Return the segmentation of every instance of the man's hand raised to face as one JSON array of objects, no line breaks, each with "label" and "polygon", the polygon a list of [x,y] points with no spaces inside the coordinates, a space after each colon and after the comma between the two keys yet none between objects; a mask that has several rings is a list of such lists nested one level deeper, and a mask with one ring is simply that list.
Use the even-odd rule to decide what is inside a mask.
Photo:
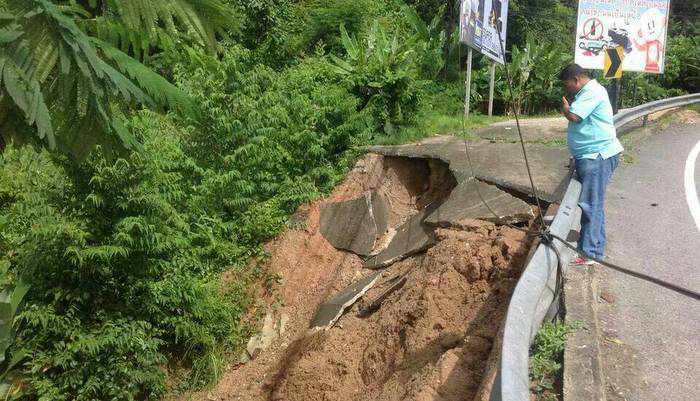
[{"label": "man's hand raised to face", "polygon": [[577,115],[573,113],[570,112],[570,106],[568,101],[566,97],[562,97],[562,102],[561,111],[562,113],[569,121],[574,122],[580,122],[581,118]]}]

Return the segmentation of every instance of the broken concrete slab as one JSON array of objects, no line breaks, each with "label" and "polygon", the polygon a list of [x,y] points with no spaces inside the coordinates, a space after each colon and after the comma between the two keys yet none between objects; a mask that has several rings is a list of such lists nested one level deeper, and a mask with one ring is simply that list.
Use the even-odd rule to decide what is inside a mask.
[{"label": "broken concrete slab", "polygon": [[414,215],[396,229],[396,233],[393,237],[387,248],[369,258],[365,263],[365,267],[373,269],[381,268],[403,259],[409,256],[423,251],[434,244],[436,239],[432,228],[422,222],[426,217],[436,209],[432,207],[423,210]]},{"label": "broken concrete slab", "polygon": [[330,328],[341,317],[345,310],[353,304],[369,290],[377,281],[381,275],[381,272],[376,272],[347,287],[331,298],[319,306],[310,325],[310,328]]},{"label": "broken concrete slab", "polygon": [[[526,194],[533,195],[520,143],[482,143],[470,145],[470,154],[475,175],[478,179],[496,184]],[[559,200],[563,194],[570,170],[569,165],[569,154],[567,149],[535,144],[527,144],[526,148],[532,174],[538,197],[551,202]],[[451,164],[463,171],[471,173],[463,149],[462,152],[452,160]]]},{"label": "broken concrete slab", "polygon": [[356,199],[322,205],[320,212],[320,230],[322,235],[336,248],[353,252],[360,255],[369,255],[379,235],[386,231],[388,219],[388,206],[383,195],[375,191],[371,191]]},{"label": "broken concrete slab", "polygon": [[[459,184],[452,192],[449,198],[432,212],[424,221],[428,224],[442,226],[451,226],[465,219],[475,219],[491,221],[499,220],[492,211],[500,217],[510,222],[529,220],[533,215],[530,205],[493,185],[473,179],[470,179]],[[481,197],[485,201],[488,207],[483,203]]]},{"label": "broken concrete slab", "polygon": [[[532,195],[532,193],[520,143],[495,143],[487,141],[466,141],[470,154],[473,167],[473,176],[481,180],[526,194]],[[559,200],[563,194],[570,170],[568,149],[538,144],[527,144],[526,148],[538,196],[545,201],[554,202]],[[465,141],[457,136],[433,137],[429,142],[396,146],[375,146],[368,148],[372,152],[394,156],[436,158],[448,163],[450,168],[458,182],[466,181],[472,177],[472,171],[465,153]]]}]

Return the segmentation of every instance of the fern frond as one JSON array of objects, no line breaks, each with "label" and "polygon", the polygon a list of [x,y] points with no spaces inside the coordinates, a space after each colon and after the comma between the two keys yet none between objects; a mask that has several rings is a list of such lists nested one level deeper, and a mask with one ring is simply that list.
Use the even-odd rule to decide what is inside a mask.
[{"label": "fern frond", "polygon": [[232,6],[219,0],[103,0],[97,2],[102,13],[80,21],[81,26],[90,33],[124,51],[132,50],[137,59],[146,58],[152,46],[164,48],[170,45],[172,39],[184,35],[207,48],[213,53],[217,48],[216,34],[224,36],[230,31],[238,31],[241,24],[240,16]]},{"label": "fern frond", "polygon": [[[136,141],[123,125],[118,106],[137,104],[149,107],[163,106],[180,109],[189,107],[189,99],[173,85],[132,58],[102,40],[88,36],[77,25],[74,19],[64,13],[60,7],[47,0],[8,0],[0,4],[0,11],[5,17],[0,22],[0,78],[2,92],[10,95],[0,97],[0,102],[13,104],[23,113],[28,124],[36,127],[39,138],[47,141],[52,149],[58,140],[65,146],[79,154],[81,149],[101,141],[94,132],[112,134],[127,147],[136,146]],[[90,139],[86,140],[84,132],[90,132]],[[61,132],[57,139],[54,129]]]}]

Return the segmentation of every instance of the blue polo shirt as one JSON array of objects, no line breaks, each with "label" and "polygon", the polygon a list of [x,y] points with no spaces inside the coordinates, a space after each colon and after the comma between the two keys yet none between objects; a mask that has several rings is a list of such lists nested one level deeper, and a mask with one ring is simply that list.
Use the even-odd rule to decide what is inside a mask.
[{"label": "blue polo shirt", "polygon": [[582,122],[568,122],[567,141],[571,154],[576,158],[596,159],[600,155],[604,160],[623,151],[623,147],[617,138],[613,120],[613,110],[606,89],[595,80],[591,78],[576,95],[570,106],[570,112],[580,117]]}]

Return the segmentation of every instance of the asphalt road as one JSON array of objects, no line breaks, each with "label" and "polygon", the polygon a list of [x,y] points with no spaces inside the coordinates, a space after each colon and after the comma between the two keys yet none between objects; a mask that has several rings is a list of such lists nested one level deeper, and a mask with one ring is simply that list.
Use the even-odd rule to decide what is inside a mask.
[{"label": "asphalt road", "polygon": [[[608,190],[607,207],[608,259],[627,267],[700,292],[700,233],[691,215],[686,199],[683,177],[686,159],[690,151],[700,139],[700,123],[688,124],[673,124],[656,134],[648,136],[640,145],[634,162],[630,164],[623,163],[618,169]],[[650,401],[655,400],[698,400],[700,387],[700,303],[650,283],[612,271],[604,271],[602,267],[599,276],[601,287],[613,294],[614,300],[601,317],[608,347],[604,360],[608,400]],[[695,169],[696,188],[700,182],[700,162]]]}]

